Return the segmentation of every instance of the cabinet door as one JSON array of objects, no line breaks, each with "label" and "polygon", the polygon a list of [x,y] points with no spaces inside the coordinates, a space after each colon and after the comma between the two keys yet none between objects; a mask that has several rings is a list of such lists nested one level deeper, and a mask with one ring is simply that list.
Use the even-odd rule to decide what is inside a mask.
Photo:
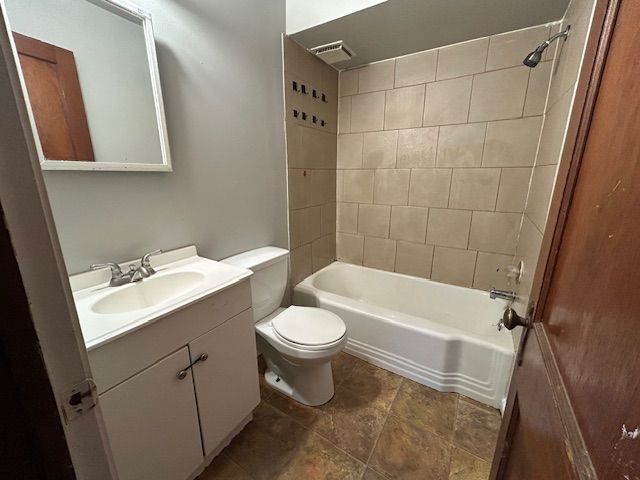
[{"label": "cabinet door", "polygon": [[187,346],[183,348],[101,395],[100,402],[114,459],[120,480],[180,480],[188,478],[203,460],[192,375],[189,371],[181,381],[176,374],[190,364]]},{"label": "cabinet door", "polygon": [[205,455],[211,453],[260,402],[255,335],[252,311],[250,308],[188,344],[193,362],[205,352],[209,358],[194,365],[193,372]]}]

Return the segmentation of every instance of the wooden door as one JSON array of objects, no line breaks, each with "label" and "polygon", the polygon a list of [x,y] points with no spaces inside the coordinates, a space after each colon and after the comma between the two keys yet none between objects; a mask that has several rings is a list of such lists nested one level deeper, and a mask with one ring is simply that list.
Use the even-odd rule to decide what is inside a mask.
[{"label": "wooden door", "polygon": [[205,455],[212,453],[229,434],[250,414],[260,401],[255,334],[252,309],[248,309],[193,341],[189,345],[192,362],[196,361],[203,353],[208,356],[207,361],[200,361],[194,365],[193,372]]},{"label": "wooden door", "polygon": [[522,361],[515,371],[499,445],[492,471],[492,478],[517,479],[569,479],[640,480],[640,434],[629,433],[640,427],[640,80],[640,56],[637,52],[640,41],[640,3],[636,0],[611,1],[598,52],[567,183],[561,202],[561,215],[552,236],[551,252],[544,276],[534,323],[524,345]]},{"label": "wooden door", "polygon": [[78,76],[73,52],[39,40],[14,32],[14,38],[34,118],[44,157],[49,160],[94,161],[94,155]]},{"label": "wooden door", "polygon": [[202,462],[202,451],[192,376],[188,369],[185,378],[179,379],[176,374],[189,365],[188,349],[185,347],[101,395],[100,402],[119,480],[175,480],[188,478]]}]

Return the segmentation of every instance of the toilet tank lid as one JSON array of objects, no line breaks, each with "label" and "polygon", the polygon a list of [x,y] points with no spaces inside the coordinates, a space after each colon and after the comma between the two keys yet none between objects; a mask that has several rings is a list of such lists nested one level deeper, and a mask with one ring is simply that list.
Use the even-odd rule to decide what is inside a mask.
[{"label": "toilet tank lid", "polygon": [[272,246],[267,246],[238,254],[221,260],[221,262],[233,265],[238,267],[255,271],[260,270],[268,266],[278,262],[288,255],[288,250]]}]

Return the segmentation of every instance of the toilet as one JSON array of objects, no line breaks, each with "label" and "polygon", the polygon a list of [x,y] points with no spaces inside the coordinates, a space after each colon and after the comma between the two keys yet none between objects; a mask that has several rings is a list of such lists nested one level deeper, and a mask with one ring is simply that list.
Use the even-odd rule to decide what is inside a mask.
[{"label": "toilet", "polygon": [[320,308],[295,306],[280,308],[287,285],[289,251],[275,247],[264,247],[236,255],[221,261],[255,272],[250,281],[258,350],[263,356],[267,365],[265,380],[271,387],[301,403],[312,406],[322,405],[330,400],[334,394],[331,360],[342,351],[347,341],[346,327],[340,316]]}]

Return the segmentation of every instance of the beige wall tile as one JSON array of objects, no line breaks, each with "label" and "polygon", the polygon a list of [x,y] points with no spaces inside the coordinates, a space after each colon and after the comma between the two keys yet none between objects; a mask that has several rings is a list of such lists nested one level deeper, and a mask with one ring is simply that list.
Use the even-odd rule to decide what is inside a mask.
[{"label": "beige wall tile", "polygon": [[296,285],[308,276],[313,273],[312,260],[312,248],[311,244],[307,244],[298,248],[294,249],[290,252],[291,272],[291,284]]},{"label": "beige wall tile", "polygon": [[465,123],[467,122],[472,83],[472,76],[458,78],[426,84],[426,92],[423,125],[428,126]]},{"label": "beige wall tile", "polygon": [[592,0],[574,1],[569,7],[561,26],[562,30],[571,24],[571,34],[566,41],[561,39],[557,43],[556,59],[549,96],[549,105],[553,104],[566,92],[574,87],[579,75],[582,61],[585,50],[584,46],[591,26],[591,16],[596,2]]},{"label": "beige wall tile", "polygon": [[337,222],[337,204],[334,202],[322,204],[322,236],[332,234],[336,232]]},{"label": "beige wall tile", "polygon": [[360,236],[343,233],[336,233],[336,245],[337,259],[348,263],[359,264],[361,265],[363,260],[363,253],[364,237]]},{"label": "beige wall tile", "polygon": [[500,176],[500,169],[490,168],[467,168],[453,170],[451,190],[449,205],[450,208],[477,210],[494,210],[498,191]]},{"label": "beige wall tile", "polygon": [[390,238],[412,242],[424,243],[425,241],[428,212],[428,208],[416,207],[393,206],[391,213]]},{"label": "beige wall tile", "polygon": [[435,80],[438,50],[429,50],[402,57],[396,59],[395,80],[395,88],[406,86],[430,82]]},{"label": "beige wall tile", "polygon": [[433,168],[428,169],[413,169],[411,173],[409,197],[409,205],[415,206],[438,207],[444,208],[448,206],[451,178],[452,173],[451,169]]},{"label": "beige wall tile", "polygon": [[362,203],[373,203],[374,170],[344,170],[344,185],[343,198],[345,202]]},{"label": "beige wall tile", "polygon": [[418,168],[431,167],[435,166],[436,151],[438,136],[438,127],[426,127],[424,128],[408,129],[399,131],[398,140],[397,163],[398,168]]},{"label": "beige wall tile", "polygon": [[488,290],[491,288],[506,289],[513,289],[507,277],[509,267],[512,263],[513,259],[513,255],[506,255],[478,252],[473,285],[474,288],[482,290]]},{"label": "beige wall tile", "polygon": [[552,62],[542,62],[530,72],[530,77],[526,97],[524,111],[524,116],[541,115],[544,113],[550,79],[552,68]]},{"label": "beige wall tile", "polygon": [[305,175],[305,170],[301,169],[297,169],[289,168],[288,173],[289,199],[289,208],[294,209],[307,207],[312,205],[311,191],[312,189],[310,175]]},{"label": "beige wall tile", "polygon": [[356,168],[362,168],[363,144],[363,134],[344,134],[337,137],[337,168],[341,169]]},{"label": "beige wall tile", "polygon": [[301,238],[303,244],[309,243],[322,236],[322,207],[319,206],[307,208],[302,210]]},{"label": "beige wall tile", "polygon": [[542,117],[530,117],[519,119],[498,121],[488,123],[482,166],[502,167],[532,166],[535,160],[542,121]]},{"label": "beige wall tile", "polygon": [[473,213],[469,243],[469,248],[472,249],[492,253],[513,254],[515,251],[521,218],[521,214],[513,213],[487,212],[481,212],[477,211]]},{"label": "beige wall tile", "polygon": [[358,233],[367,236],[371,236],[384,238],[388,238],[389,234],[390,215],[391,207],[386,205],[370,205],[364,204],[359,206],[358,215]]},{"label": "beige wall tile", "polygon": [[339,73],[339,94],[341,97],[345,96],[354,95],[358,93],[358,77],[359,69],[354,69],[350,70],[344,70]]},{"label": "beige wall tile", "polygon": [[437,70],[437,79],[440,80],[483,72],[485,71],[485,65],[487,57],[487,51],[489,44],[489,38],[481,38],[454,45],[440,48],[439,50]]},{"label": "beige wall tile", "polygon": [[467,249],[472,211],[446,209],[440,209],[432,208],[429,210],[426,243],[435,245],[453,247]]},{"label": "beige wall tile", "polygon": [[545,116],[540,139],[540,145],[536,160],[536,165],[548,165],[557,164],[560,159],[564,145],[565,137],[572,105],[573,92],[570,91],[561,97],[559,101],[552,106]]},{"label": "beige wall tile", "polygon": [[337,205],[337,232],[356,234],[357,233],[358,211],[358,204],[352,203],[347,203],[339,202]]},{"label": "beige wall tile", "polygon": [[528,297],[531,291],[532,283],[541,247],[543,236],[541,232],[536,228],[526,214],[523,220],[514,263],[516,263],[521,260],[525,263],[521,283],[516,287],[518,295],[524,297]]},{"label": "beige wall tile", "polygon": [[338,116],[338,133],[349,133],[351,130],[351,101],[352,97],[343,97],[339,99]]},{"label": "beige wall tile", "polygon": [[302,135],[302,130],[303,128],[295,123],[287,121],[286,126],[286,135],[287,157],[288,168],[298,168],[303,166]]},{"label": "beige wall tile", "polygon": [[312,243],[312,268],[313,272],[320,270],[334,261],[336,257],[336,241],[335,234],[331,234],[322,237],[316,240]]},{"label": "beige wall tile", "polygon": [[297,248],[303,244],[302,234],[304,211],[304,209],[300,209],[296,210],[289,210],[289,229],[290,249]]},{"label": "beige wall tile", "polygon": [[306,171],[307,176],[311,178],[311,205],[317,205],[334,202],[336,197],[336,169],[310,169]]},{"label": "beige wall tile", "polygon": [[401,241],[397,241],[396,250],[396,256],[395,271],[399,273],[425,278],[429,278],[431,273],[432,260],[434,247],[430,245],[426,245]]},{"label": "beige wall tile", "polygon": [[363,265],[369,267],[390,271],[394,271],[396,250],[396,241],[394,240],[369,237],[365,237],[364,244],[364,252]]},{"label": "beige wall tile", "polygon": [[436,163],[438,167],[466,167],[481,166],[486,127],[486,123],[478,123],[476,124],[454,125],[440,127]]},{"label": "beige wall tile", "polygon": [[396,156],[398,137],[398,131],[382,131],[380,132],[370,132],[364,134],[364,153],[363,164],[364,168],[393,168],[396,164]]},{"label": "beige wall tile", "polygon": [[522,115],[530,68],[523,66],[485,73],[476,76],[474,80],[469,117],[470,122],[515,118]]},{"label": "beige wall tile", "polygon": [[327,169],[334,169],[336,166],[336,135],[332,133],[326,132],[313,128],[302,127],[302,142],[301,146],[302,154],[302,166],[306,168]]},{"label": "beige wall tile", "polygon": [[466,287],[472,287],[477,252],[469,250],[464,250],[446,247],[435,247],[432,270],[431,279],[440,282]]},{"label": "beige wall tile", "polygon": [[364,93],[385,90],[393,88],[394,81],[395,59],[390,59],[365,66],[359,69],[358,93]]},{"label": "beige wall tile", "polygon": [[336,201],[343,201],[344,189],[344,173],[342,170],[338,170],[337,172],[336,170]]},{"label": "beige wall tile", "polygon": [[385,99],[385,92],[376,92],[356,95],[351,98],[351,132],[358,132],[382,130],[384,123]]},{"label": "beige wall tile", "polygon": [[398,169],[396,170],[376,170],[375,175],[374,198],[373,202],[377,204],[396,205],[407,205],[408,201],[408,196],[410,176],[410,170],[406,169]]},{"label": "beige wall tile", "polygon": [[532,170],[529,166],[524,168],[504,168],[501,173],[500,184],[496,206],[496,211],[507,212],[522,212],[524,211]]},{"label": "beige wall tile", "polygon": [[493,70],[518,66],[522,64],[524,57],[538,45],[549,38],[549,25],[541,25],[520,30],[492,36],[490,39],[487,61],[487,70]]},{"label": "beige wall tile", "polygon": [[528,201],[526,207],[526,213],[540,231],[544,231],[547,219],[550,202],[554,187],[557,169],[556,165],[543,165],[534,167]]},{"label": "beige wall tile", "polygon": [[387,91],[386,96],[385,117],[384,128],[388,130],[393,129],[418,127],[422,125],[425,89],[425,85],[416,85]]}]

